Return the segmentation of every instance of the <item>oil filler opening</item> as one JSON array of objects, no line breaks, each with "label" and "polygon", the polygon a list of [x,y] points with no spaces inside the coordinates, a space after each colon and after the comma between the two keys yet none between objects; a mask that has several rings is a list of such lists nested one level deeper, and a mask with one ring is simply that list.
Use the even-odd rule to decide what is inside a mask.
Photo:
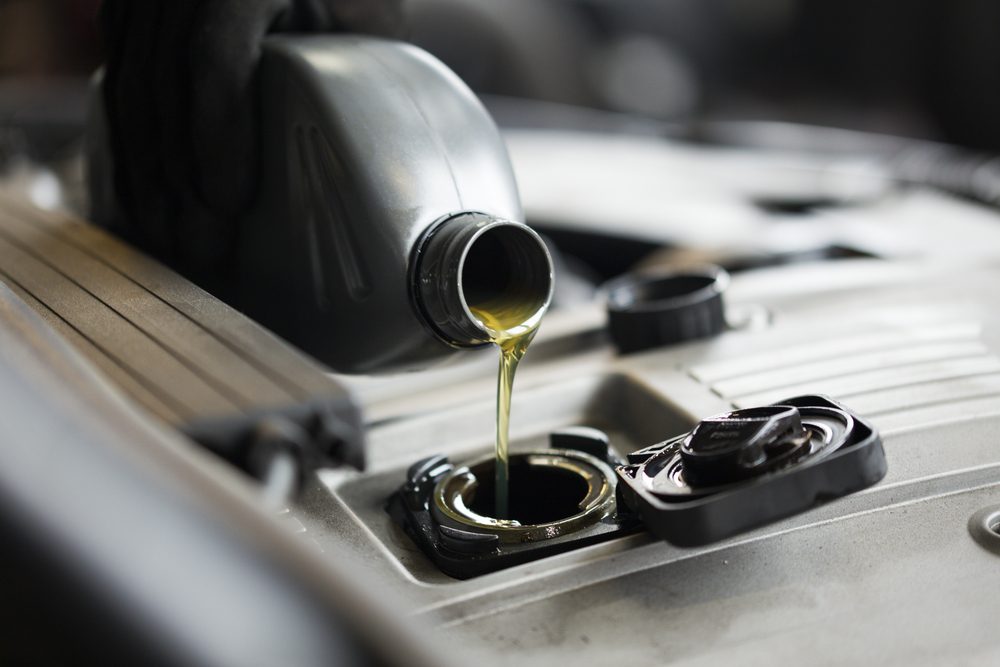
[{"label": "oil filler opening", "polygon": [[[553,522],[568,518],[580,512],[580,504],[587,495],[588,487],[587,480],[575,472],[562,467],[529,465],[526,458],[518,458],[510,463],[510,497],[509,518],[523,524],[537,524]],[[487,517],[496,517],[493,466],[487,464],[477,477],[478,483],[468,507],[473,513]]]},{"label": "oil filler opening", "polygon": [[615,477],[609,466],[595,457],[581,452],[566,450],[539,450],[512,454],[510,458],[510,502],[508,519],[494,519],[494,458],[488,457],[454,470],[438,482],[433,492],[432,511],[439,524],[499,536],[502,542],[514,543],[550,539],[586,528],[615,512]]}]

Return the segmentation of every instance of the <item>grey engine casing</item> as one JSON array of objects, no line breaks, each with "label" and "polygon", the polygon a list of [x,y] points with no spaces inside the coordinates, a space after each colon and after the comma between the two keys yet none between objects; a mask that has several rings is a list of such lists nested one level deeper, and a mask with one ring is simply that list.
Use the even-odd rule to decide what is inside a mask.
[{"label": "grey engine casing", "polygon": [[[422,367],[456,353],[457,348],[438,335],[417,306],[414,294],[414,265],[423,240],[436,223],[469,211],[523,223],[523,214],[507,151],[493,120],[469,88],[439,60],[411,44],[359,35],[274,35],[263,41],[257,76],[259,139],[259,166],[254,201],[239,217],[229,265],[209,267],[213,293],[337,371],[355,373]],[[114,165],[108,147],[100,93],[92,98],[89,159],[92,218],[103,225],[115,224],[117,210],[112,187]]]},{"label": "grey engine casing", "polygon": [[[494,356],[488,351],[457,367],[386,379],[342,378],[364,405],[368,424],[369,470],[327,470],[293,514],[326,558],[395,589],[399,610],[437,628],[429,636],[445,651],[476,664],[733,664],[832,663],[981,664],[1000,661],[1000,642],[991,631],[1000,610],[995,588],[1000,538],[987,529],[1000,503],[1000,322],[995,297],[1000,278],[1000,215],[926,190],[845,211],[837,225],[874,230],[883,248],[914,247],[919,239],[937,239],[911,258],[827,262],[756,271],[735,276],[727,299],[734,329],[710,341],[619,358],[600,337],[601,309],[593,304],[550,314],[519,375],[511,420],[516,448],[543,445],[550,430],[575,423],[603,428],[622,453],[685,431],[704,416],[804,393],[828,393],[870,419],[882,434],[889,466],[887,478],[869,489],[803,514],[709,546],[683,549],[638,534],[462,582],[439,573],[383,511],[383,502],[402,480],[408,464],[439,452],[459,460],[487,453],[492,429]],[[630,182],[641,165],[633,160],[630,173],[607,159],[593,192],[619,211],[621,192],[608,186],[609,175]],[[518,164],[528,216],[552,211],[531,204],[545,162]],[[673,163],[675,180],[699,167],[695,148]],[[594,225],[613,229],[607,210],[592,209]],[[704,229],[679,216],[688,234]],[[725,171],[708,168],[708,179],[725,178]],[[763,174],[782,188],[789,182]],[[761,156],[746,156],[756,170]],[[657,204],[671,203],[659,190]],[[698,193],[704,202],[719,193]]]},{"label": "grey engine casing", "polygon": [[[366,405],[373,465],[366,474],[328,471],[300,513],[323,548],[386,580],[402,594],[402,606],[439,627],[439,640],[459,653],[478,656],[480,664],[644,664],[898,663],[987,662],[1000,656],[1000,642],[987,630],[1000,610],[1000,602],[989,592],[996,577],[999,537],[983,528],[984,508],[1000,507],[1000,451],[995,436],[1000,420],[1000,318],[994,305],[1000,262],[926,257],[912,260],[850,260],[757,271],[735,276],[729,296],[730,318],[744,325],[710,341],[619,358],[593,335],[602,318],[597,307],[551,314],[517,382],[512,421],[517,447],[542,446],[549,430],[574,423],[604,428],[619,451],[629,451],[684,431],[703,416],[805,393],[826,392],[870,419],[882,434],[890,473],[876,486],[818,509],[716,544],[684,550],[639,534],[462,582],[441,575],[380,508],[414,459],[438,452],[459,460],[488,451],[492,403],[489,355],[461,370],[436,371],[405,381],[354,380],[352,385]],[[955,213],[973,207],[951,199]]]}]

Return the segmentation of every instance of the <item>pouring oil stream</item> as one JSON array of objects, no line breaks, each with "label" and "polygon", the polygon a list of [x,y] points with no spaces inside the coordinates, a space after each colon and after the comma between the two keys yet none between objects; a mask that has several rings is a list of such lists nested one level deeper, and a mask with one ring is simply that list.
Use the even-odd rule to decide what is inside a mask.
[{"label": "pouring oil stream", "polygon": [[499,348],[499,357],[496,410],[496,430],[495,447],[496,451],[495,480],[495,518],[507,520],[509,513],[509,426],[512,390],[516,370],[528,347],[537,332],[543,312],[537,308],[537,303],[519,302],[515,300],[497,299],[470,306],[470,311],[490,334],[490,341]]}]

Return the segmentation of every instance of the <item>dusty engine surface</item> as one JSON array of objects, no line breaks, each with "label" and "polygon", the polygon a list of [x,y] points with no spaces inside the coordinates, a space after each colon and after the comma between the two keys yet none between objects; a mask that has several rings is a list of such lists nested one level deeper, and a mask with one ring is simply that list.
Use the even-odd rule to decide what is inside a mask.
[{"label": "dusty engine surface", "polygon": [[508,0],[295,0],[217,1],[38,0],[0,4],[0,535],[0,664],[543,666],[553,665],[1000,664],[994,580],[1000,560],[1000,155],[998,3],[809,3],[802,0]]},{"label": "dusty engine surface", "polygon": [[[621,355],[608,337],[603,293],[584,277],[587,255],[564,251],[554,310],[548,314],[518,379],[513,403],[512,452],[545,449],[553,433],[580,426],[601,430],[619,459],[677,436],[709,416],[818,393],[843,403],[879,432],[889,472],[873,486],[762,527],[696,547],[673,546],[639,527],[623,535],[464,580],[444,574],[386,512],[386,503],[417,460],[440,454],[464,464],[491,452],[495,358],[488,349],[436,369],[388,376],[334,376],[352,392],[365,414],[366,470],[323,468],[282,516],[286,539],[362,582],[377,582],[393,610],[448,658],[485,664],[603,664],[614,662],[698,664],[851,661],[922,664],[989,661],[1000,652],[995,638],[980,631],[1000,610],[988,588],[1000,553],[1000,454],[993,437],[1000,420],[1000,328],[994,297],[1000,277],[1000,216],[990,207],[928,187],[898,182],[875,161],[846,155],[820,157],[691,146],[641,137],[604,138],[572,133],[509,131],[506,136],[523,189],[527,218],[560,249],[590,238],[593,244],[626,243],[649,254],[637,266],[662,267],[712,259],[730,268],[723,332],[711,338]],[[601,174],[627,163],[644,165],[648,179],[603,181],[616,206],[591,210],[585,192],[601,185]],[[577,196],[556,197],[545,186],[542,156],[573,165]],[[20,244],[49,237],[8,216],[5,234]],[[75,292],[87,288],[79,261],[61,269]],[[140,301],[111,302],[108,308],[136,308]]]},{"label": "dusty engine surface", "polygon": [[[1000,419],[1000,324],[994,303],[1000,268],[997,214],[975,204],[925,189],[911,187],[819,215],[836,233],[864,230],[869,238],[900,239],[909,256],[822,260],[736,273],[727,294],[729,329],[714,339],[623,356],[616,353],[603,331],[603,306],[594,300],[551,313],[519,381],[513,408],[514,451],[545,447],[551,432],[574,424],[599,428],[621,456],[683,432],[706,416],[810,393],[829,394],[867,418],[882,433],[889,474],[875,486],[817,509],[708,546],[677,548],[641,532],[464,581],[443,575],[390,519],[382,506],[414,460],[437,453],[466,461],[488,453],[492,401],[491,356],[457,367],[392,378],[342,378],[365,404],[372,455],[368,472],[326,471],[296,514],[325,553],[388,582],[399,592],[403,608],[437,627],[436,639],[487,664],[549,664],[557,660],[600,665],[609,661],[765,664],[781,661],[938,663],[943,660],[981,662],[997,655],[997,641],[976,630],[999,610],[984,588],[997,565],[996,511],[1000,511],[1000,455],[993,438]],[[929,227],[953,244],[935,244],[920,230]],[[783,215],[780,225],[818,223]]]}]

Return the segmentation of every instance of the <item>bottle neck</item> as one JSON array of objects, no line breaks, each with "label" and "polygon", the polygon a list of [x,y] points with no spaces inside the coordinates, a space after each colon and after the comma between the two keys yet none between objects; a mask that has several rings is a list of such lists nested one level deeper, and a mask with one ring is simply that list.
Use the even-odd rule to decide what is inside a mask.
[{"label": "bottle neck", "polygon": [[528,318],[539,317],[548,309],[553,289],[553,268],[551,258],[541,238],[525,224],[480,213],[462,213],[445,219],[434,226],[418,246],[412,277],[415,299],[418,311],[435,333],[444,341],[457,347],[470,347],[490,342],[494,335],[472,311],[484,308],[516,308]]}]

